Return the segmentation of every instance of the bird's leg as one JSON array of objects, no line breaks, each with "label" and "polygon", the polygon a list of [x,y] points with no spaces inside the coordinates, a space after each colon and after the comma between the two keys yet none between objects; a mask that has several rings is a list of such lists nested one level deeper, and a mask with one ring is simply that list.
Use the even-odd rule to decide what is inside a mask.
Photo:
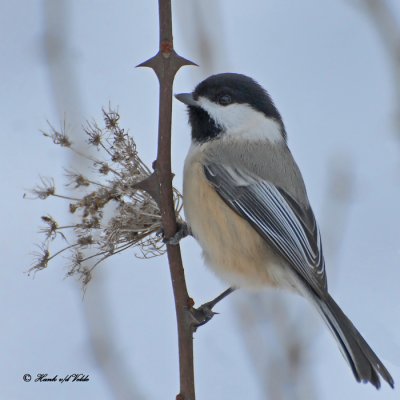
[{"label": "bird's leg", "polygon": [[[171,245],[175,245],[179,244],[180,240],[192,234],[190,227],[188,226],[186,222],[178,222],[177,225],[177,232],[170,238],[163,238],[163,243]],[[162,229],[159,234],[164,235],[164,231]]]},{"label": "bird's leg", "polygon": [[192,307],[190,311],[192,315],[193,319],[193,323],[194,331],[200,326],[205,324],[212,319],[215,314],[219,314],[211,310],[215,305],[230,294],[236,290],[236,288],[230,287],[214,299],[202,305],[198,308]]}]

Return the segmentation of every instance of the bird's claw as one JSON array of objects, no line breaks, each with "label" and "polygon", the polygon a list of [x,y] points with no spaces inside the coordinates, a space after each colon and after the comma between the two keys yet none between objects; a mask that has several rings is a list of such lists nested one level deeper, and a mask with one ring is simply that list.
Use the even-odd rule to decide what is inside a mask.
[{"label": "bird's claw", "polygon": [[[191,231],[189,227],[186,223],[187,222],[181,222],[177,223],[178,227],[177,231],[172,237],[168,238],[168,239],[164,237],[162,241],[166,244],[173,245],[178,245],[180,241],[184,238],[189,235],[191,235]],[[163,236],[164,236],[164,230],[162,228],[159,232],[159,234]]]},{"label": "bird's claw", "polygon": [[190,312],[192,320],[193,331],[195,332],[198,327],[204,325],[212,319],[214,315],[219,314],[212,310],[214,306],[231,293],[237,290],[233,287],[230,287],[218,296],[212,300],[202,305],[198,308],[191,307]]},{"label": "bird's claw", "polygon": [[212,309],[214,305],[210,302],[202,305],[198,308],[191,308],[190,313],[191,313],[192,321],[192,325],[195,332],[198,327],[203,325],[210,321],[214,316],[215,315],[219,313],[213,311]]}]

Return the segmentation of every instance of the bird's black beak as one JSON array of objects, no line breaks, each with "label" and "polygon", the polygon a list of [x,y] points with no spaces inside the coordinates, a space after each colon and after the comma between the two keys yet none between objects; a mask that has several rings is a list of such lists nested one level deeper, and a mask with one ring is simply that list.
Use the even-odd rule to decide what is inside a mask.
[{"label": "bird's black beak", "polygon": [[179,93],[181,94],[176,94],[175,97],[176,99],[189,106],[191,106],[198,107],[199,105],[197,101],[193,98],[193,94],[191,93]]}]

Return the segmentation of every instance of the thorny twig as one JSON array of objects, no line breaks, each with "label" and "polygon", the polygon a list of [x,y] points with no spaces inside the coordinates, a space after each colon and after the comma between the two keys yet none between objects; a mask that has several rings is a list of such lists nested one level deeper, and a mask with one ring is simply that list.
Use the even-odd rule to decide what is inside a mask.
[{"label": "thorny twig", "polygon": [[[158,202],[161,210],[164,233],[167,239],[173,237],[177,230],[177,223],[173,207],[173,198],[171,164],[171,129],[172,107],[172,88],[175,75],[180,68],[185,65],[193,65],[193,63],[181,57],[174,51],[172,31],[171,0],[159,0],[159,51],[155,56],[139,65],[153,69],[158,78],[160,86],[159,114],[158,149],[154,174],[145,182],[148,190]],[[167,245],[167,253],[174,296],[177,319],[179,355],[180,385],[180,392],[176,398],[180,400],[195,400],[193,354],[193,326],[190,312],[193,302],[190,298],[187,290],[179,245]]]}]

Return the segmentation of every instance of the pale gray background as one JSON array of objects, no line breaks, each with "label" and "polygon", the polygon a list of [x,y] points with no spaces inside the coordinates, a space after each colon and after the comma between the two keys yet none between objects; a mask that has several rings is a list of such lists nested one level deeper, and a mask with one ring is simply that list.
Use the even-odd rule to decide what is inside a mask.
[{"label": "pale gray background", "polygon": [[[75,279],[63,279],[66,272],[62,256],[32,280],[24,273],[30,266],[41,215],[50,213],[67,222],[66,204],[58,200],[39,201],[23,200],[22,194],[37,183],[39,175],[54,176],[61,187],[63,167],[69,162],[66,153],[43,138],[39,131],[46,128],[46,119],[57,125],[65,116],[72,126],[82,117],[101,119],[101,106],[118,105],[124,127],[129,128],[145,161],[150,164],[155,157],[158,99],[158,83],[152,71],[133,67],[153,55],[158,47],[157,1],[67,1],[60,18],[46,13],[57,1],[2,1],[0,7],[0,72],[2,161],[1,245],[2,262],[0,300],[1,307],[0,374],[1,399],[108,399],[115,398],[93,354],[88,321],[107,319],[93,331],[112,339],[114,345],[107,369],[117,388],[124,368],[130,382],[133,399],[173,399],[178,389],[176,329],[170,280],[165,257],[146,261],[135,259],[132,250],[100,268],[84,297]],[[395,115],[399,106],[391,60],[369,17],[358,1],[203,1],[208,12],[202,24],[212,39],[214,63],[183,69],[176,78],[175,92],[187,91],[211,73],[233,71],[251,75],[269,90],[284,118],[292,150],[302,170],[315,212],[327,237],[339,221],[340,250],[326,258],[331,292],[388,366],[398,386],[393,392],[385,383],[379,393],[371,386],[357,384],[325,327],[318,317],[312,319],[316,326],[309,364],[317,399],[399,399],[400,378],[399,214],[400,194],[400,124]],[[198,399],[264,399],[259,377],[237,332],[237,305],[246,294],[236,294],[217,307],[221,314],[195,335],[196,381]],[[67,99],[69,89],[80,97],[72,104],[55,94],[43,48],[44,32],[49,20],[67,37],[67,58],[60,64],[70,70],[70,77],[60,71]],[[182,242],[189,291],[200,304],[226,287],[203,267],[200,250],[192,238]],[[196,43],[194,0],[173,0],[175,47],[180,54],[201,64],[202,56]],[[173,161],[176,187],[181,188],[182,165],[190,140],[184,107],[174,102]],[[351,202],[331,213],[327,199],[332,165],[351,180]],[[77,372],[91,375],[89,383],[24,383],[21,376],[44,372],[61,375]],[[400,22],[400,5],[392,0],[394,12]],[[69,20],[67,32],[63,32],[62,23]],[[303,301],[293,297],[292,306]]]}]

